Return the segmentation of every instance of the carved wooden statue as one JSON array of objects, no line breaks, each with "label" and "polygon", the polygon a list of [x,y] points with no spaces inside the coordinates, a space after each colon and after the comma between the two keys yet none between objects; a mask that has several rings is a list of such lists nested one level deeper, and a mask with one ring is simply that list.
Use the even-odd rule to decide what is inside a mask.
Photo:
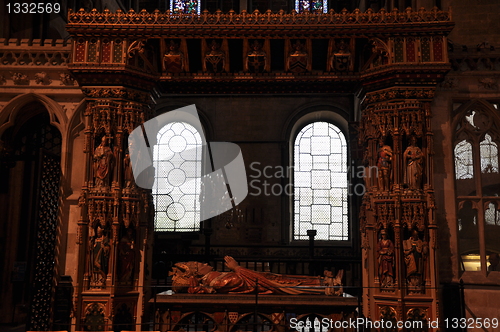
[{"label": "carved wooden statue", "polygon": [[331,69],[334,71],[347,71],[349,68],[351,53],[349,49],[349,45],[343,40],[341,40],[337,45],[332,57],[331,58]]},{"label": "carved wooden statue", "polygon": [[383,228],[380,233],[381,237],[379,241],[377,247],[378,259],[379,269],[378,267],[380,285],[383,287],[388,287],[392,285],[394,276],[393,270],[394,264],[394,245],[392,241],[387,237],[387,231]]},{"label": "carved wooden statue", "polygon": [[185,71],[185,66],[184,53],[179,50],[179,46],[174,40],[170,40],[169,49],[167,53],[163,56],[166,72],[169,73],[179,73]]},{"label": "carved wooden statue", "polygon": [[216,40],[212,40],[210,47],[210,51],[206,53],[204,59],[206,71],[212,73],[220,73],[224,71],[225,67],[225,62],[226,60],[224,51],[220,49],[220,44]]},{"label": "carved wooden statue", "polygon": [[404,258],[406,266],[406,275],[409,286],[415,286],[417,287],[423,285],[424,269],[425,259],[428,253],[428,246],[426,242],[421,240],[417,230],[413,230],[411,237],[403,242]]},{"label": "carved wooden statue", "polygon": [[120,240],[118,247],[118,280],[121,282],[127,282],[132,281],[135,263],[135,252],[134,248],[135,246],[134,231],[130,227],[126,229],[126,232]]},{"label": "carved wooden statue", "polygon": [[381,140],[379,144],[377,167],[378,167],[378,184],[379,190],[384,191],[389,191],[390,189],[391,174],[392,168],[392,161],[393,153],[392,149],[389,145],[385,145]]},{"label": "carved wooden statue", "polygon": [[417,189],[421,189],[422,184],[424,156],[421,149],[416,145],[416,138],[412,137],[409,145],[405,151],[403,156],[406,163],[405,176],[405,183],[410,190]]},{"label": "carved wooden statue", "polygon": [[103,230],[99,224],[96,230],[96,235],[91,239],[90,248],[90,258],[91,280],[91,284],[95,286],[100,286],[104,285],[107,277],[110,247],[109,238],[105,234]]},{"label": "carved wooden statue", "polygon": [[114,162],[114,155],[112,150],[109,146],[108,139],[105,135],[104,137],[102,137],[100,145],[96,148],[93,156],[94,162],[94,169],[95,187],[108,187],[110,184]]},{"label": "carved wooden statue", "polygon": [[339,271],[338,275],[334,278],[332,273],[328,271],[325,272],[325,278],[319,277],[284,275],[253,271],[242,267],[231,257],[225,256],[225,264],[233,272],[221,272],[213,271],[213,268],[205,263],[194,262],[176,263],[171,273],[173,289],[176,292],[201,293],[237,293],[241,294],[258,292],[260,294],[287,294],[291,295],[306,294],[315,294],[342,295],[341,286],[341,281],[343,270]]},{"label": "carved wooden statue", "polygon": [[130,160],[130,156],[128,152],[127,152],[124,159],[123,163],[124,169],[124,182],[125,188],[131,188],[135,186],[135,182],[133,174],[132,165],[131,161]]},{"label": "carved wooden statue", "polygon": [[267,56],[266,52],[262,49],[262,45],[259,41],[255,40],[251,46],[251,51],[247,53],[246,61],[246,65],[249,72],[254,73],[260,73],[264,72],[267,64]]},{"label": "carved wooden statue", "polygon": [[307,71],[308,63],[308,53],[304,49],[305,45],[298,40],[293,45],[293,52],[290,53],[287,60],[288,62],[288,68],[290,72],[295,73],[302,73]]}]

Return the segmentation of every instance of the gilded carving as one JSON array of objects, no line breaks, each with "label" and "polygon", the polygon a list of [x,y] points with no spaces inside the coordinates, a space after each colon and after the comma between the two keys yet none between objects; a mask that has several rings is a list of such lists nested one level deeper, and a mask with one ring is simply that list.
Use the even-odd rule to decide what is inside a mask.
[{"label": "gilded carving", "polygon": [[129,46],[127,52],[129,58],[133,58],[136,54],[140,54],[144,53],[144,48],[146,41],[145,39],[140,39],[133,41]]},{"label": "gilded carving", "polygon": [[383,11],[376,13],[369,11],[362,13],[358,11],[350,13],[346,11],[339,12],[319,13],[312,15],[308,13],[286,13],[282,11],[275,13],[257,13],[250,15],[246,12],[240,14],[230,13],[206,13],[199,15],[177,13],[173,16],[170,11],[163,13],[156,12],[150,13],[144,11],[136,12],[132,9],[125,13],[119,9],[113,13],[109,12],[105,15],[96,11],[87,12],[83,8],[75,12],[69,10],[68,24],[83,24],[88,25],[95,24],[100,26],[121,25],[145,26],[156,25],[206,25],[221,21],[228,25],[237,27],[242,26],[259,26],[259,30],[264,25],[278,25],[300,23],[306,25],[331,25],[390,24],[418,22],[442,22],[451,21],[451,13],[435,9],[429,11],[421,10],[417,11],[407,10],[399,12],[396,8],[390,13]]}]

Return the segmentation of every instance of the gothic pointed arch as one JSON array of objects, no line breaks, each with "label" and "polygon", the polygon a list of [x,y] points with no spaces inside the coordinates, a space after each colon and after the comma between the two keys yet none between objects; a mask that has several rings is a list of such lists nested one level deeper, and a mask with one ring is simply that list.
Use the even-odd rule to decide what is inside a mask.
[{"label": "gothic pointed arch", "polygon": [[500,225],[498,221],[499,212],[498,207],[500,203],[499,197],[500,177],[498,147],[500,143],[500,119],[499,112],[494,105],[485,100],[477,99],[464,104],[457,109],[452,124],[454,130],[453,147],[457,209],[457,224],[461,272],[489,271],[489,263],[486,258],[491,254],[500,252],[500,247],[497,240],[500,235]]},{"label": "gothic pointed arch", "polygon": [[[60,226],[60,194],[62,135],[58,128],[52,124],[55,119],[45,106],[35,98],[26,98],[11,115],[8,123],[12,125],[2,132],[1,185],[0,206],[5,206],[0,217],[0,227],[8,230],[4,235],[10,239],[1,252],[10,253],[2,258],[2,268],[8,276],[13,276],[17,286],[6,288],[4,301],[11,303],[13,308],[24,306],[29,309],[28,316],[28,330],[45,330],[50,328],[50,313],[54,286],[55,274],[59,264],[59,258],[56,254],[59,248],[58,230]],[[7,285],[11,283],[10,279],[1,280],[1,285]],[[14,310],[11,314],[15,317],[20,314]],[[9,227],[4,227],[2,223],[8,223]]]}]

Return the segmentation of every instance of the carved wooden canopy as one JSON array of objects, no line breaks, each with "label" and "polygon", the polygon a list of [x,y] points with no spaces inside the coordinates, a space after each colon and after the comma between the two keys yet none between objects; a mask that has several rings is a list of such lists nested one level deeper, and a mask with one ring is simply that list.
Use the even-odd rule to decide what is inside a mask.
[{"label": "carved wooden canopy", "polygon": [[[365,11],[317,13],[254,12],[228,13],[176,14],[168,12],[124,12],[70,11],[67,28],[74,40],[73,57],[70,69],[82,85],[115,85],[123,83],[150,91],[156,89],[162,93],[294,93],[298,92],[353,93],[363,86],[368,92],[390,86],[414,84],[435,85],[449,69],[446,37],[452,28],[451,13],[435,9],[430,11],[422,10]],[[265,69],[255,72],[248,71],[248,57],[255,42],[265,46],[260,52],[267,62]],[[212,45],[216,45],[219,56],[213,54]],[[302,45],[299,57],[295,45]]]}]

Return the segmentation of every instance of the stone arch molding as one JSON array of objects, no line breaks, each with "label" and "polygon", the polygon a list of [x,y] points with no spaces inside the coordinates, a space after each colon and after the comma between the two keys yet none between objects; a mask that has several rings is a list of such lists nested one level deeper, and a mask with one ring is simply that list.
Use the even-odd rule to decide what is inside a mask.
[{"label": "stone arch molding", "polygon": [[42,104],[49,114],[50,120],[50,124],[56,127],[60,132],[63,138],[66,136],[66,130],[68,119],[62,107],[55,101],[47,96],[33,93],[26,93],[18,96],[14,98],[5,106],[0,114],[0,138],[6,130],[14,125],[18,114],[24,106],[31,102],[38,102]]},{"label": "stone arch molding", "polygon": [[315,102],[302,105],[293,111],[290,116],[285,120],[281,134],[282,141],[289,141],[300,129],[298,128],[309,122],[313,122],[313,120],[320,121],[327,121],[332,123],[339,127],[347,138],[348,132],[348,124],[349,112],[343,105],[329,101],[325,102]]}]

